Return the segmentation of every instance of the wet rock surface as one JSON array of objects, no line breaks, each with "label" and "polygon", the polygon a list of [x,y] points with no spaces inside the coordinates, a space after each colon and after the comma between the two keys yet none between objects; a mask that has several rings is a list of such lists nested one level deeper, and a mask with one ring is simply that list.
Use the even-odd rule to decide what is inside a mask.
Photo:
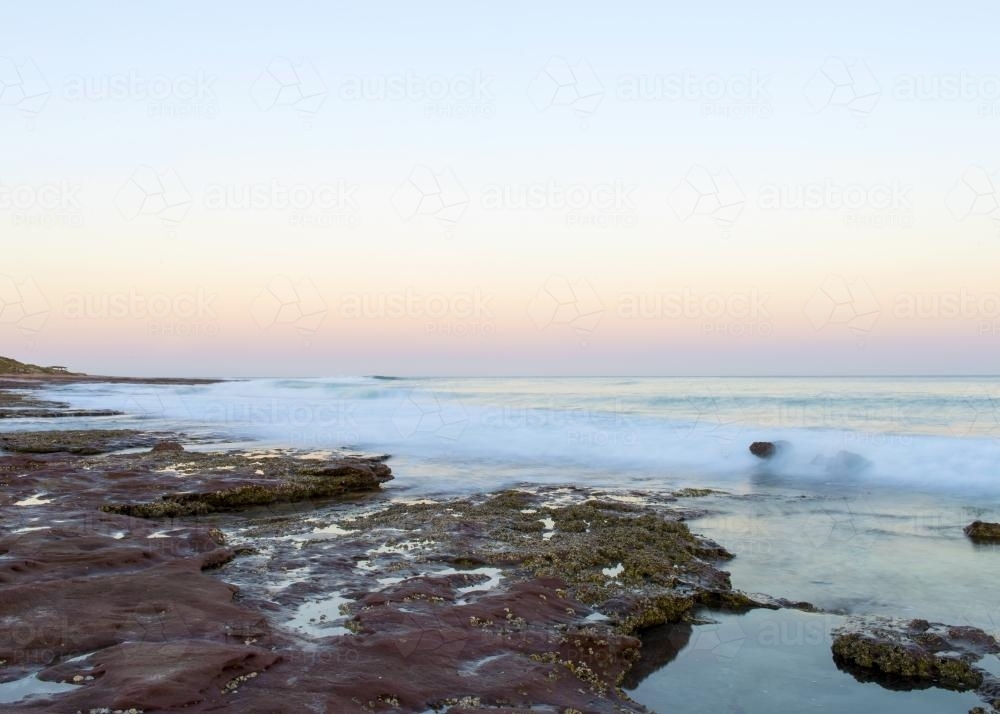
[{"label": "wet rock surface", "polygon": [[118,430],[27,431],[4,433],[0,434],[0,449],[13,453],[32,454],[51,454],[96,455],[126,449],[152,446],[158,440],[157,435],[124,429]]},{"label": "wet rock surface", "polygon": [[774,456],[777,450],[776,446],[773,442],[759,441],[751,443],[749,450],[751,454],[762,459],[768,459]]},{"label": "wet rock surface", "polygon": [[156,468],[159,473],[173,473],[182,480],[183,490],[176,490],[167,485],[154,500],[109,503],[100,507],[106,512],[138,517],[158,519],[242,510],[280,503],[292,503],[341,497],[374,490],[392,477],[390,468],[378,460],[353,457],[339,457],[333,460],[317,460],[300,458],[292,452],[266,454],[182,452],[183,463],[169,463],[178,453],[159,444],[146,454],[114,459],[117,473],[140,475]]},{"label": "wet rock surface", "polygon": [[979,521],[975,521],[963,529],[964,534],[975,542],[1000,543],[1000,523],[994,523]]},{"label": "wet rock surface", "polygon": [[[35,677],[42,682],[66,682],[76,686],[49,701],[39,696],[6,707],[31,711],[162,710],[218,705],[282,657],[274,651],[285,639],[274,635],[263,610],[240,603],[238,587],[217,577],[220,568],[242,551],[227,546],[222,524],[204,519],[141,519],[101,510],[109,499],[149,499],[186,477],[169,468],[169,460],[183,455],[193,471],[189,480],[209,489],[224,483],[238,490],[241,478],[257,490],[263,472],[282,480],[292,478],[300,467],[310,476],[342,482],[338,493],[353,493],[343,470],[372,469],[333,457],[306,460],[285,453],[262,458],[238,452],[193,455],[170,452],[76,456],[61,449],[58,454],[0,456],[0,527],[0,658],[0,684]],[[379,463],[379,477],[370,479],[366,491],[391,477],[386,466]],[[282,496],[298,496],[296,492],[281,491]],[[265,507],[263,518],[274,517]]]},{"label": "wet rock surface", "polygon": [[996,682],[987,671],[977,666],[985,655],[994,655],[1000,651],[1000,645],[992,636],[975,627],[942,625],[920,620],[857,619],[838,631],[832,645],[835,663],[861,681],[874,681],[888,688],[909,689],[933,686],[962,691],[979,689],[984,695],[996,687]]}]

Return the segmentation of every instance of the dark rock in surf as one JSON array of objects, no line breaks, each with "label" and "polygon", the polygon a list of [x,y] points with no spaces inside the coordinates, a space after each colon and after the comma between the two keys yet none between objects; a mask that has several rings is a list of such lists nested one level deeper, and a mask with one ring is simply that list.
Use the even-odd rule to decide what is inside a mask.
[{"label": "dark rock in surf", "polygon": [[963,529],[964,534],[973,541],[984,542],[1000,542],[1000,524],[980,521],[975,521]]},{"label": "dark rock in surf", "polygon": [[788,442],[784,441],[768,442],[770,441],[758,441],[752,443],[749,448],[751,454],[762,459],[769,459],[774,457],[781,451],[785,450],[789,446]]}]

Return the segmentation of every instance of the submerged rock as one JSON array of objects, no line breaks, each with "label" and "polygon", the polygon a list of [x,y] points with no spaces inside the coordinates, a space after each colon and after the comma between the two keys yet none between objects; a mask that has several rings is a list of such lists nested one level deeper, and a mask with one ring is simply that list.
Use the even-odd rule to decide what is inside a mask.
[{"label": "submerged rock", "polygon": [[971,540],[983,542],[1000,542],[1000,524],[980,521],[975,521],[964,528],[963,531]]},{"label": "submerged rock", "polygon": [[861,455],[841,449],[834,457],[819,455],[813,459],[812,464],[822,467],[826,473],[832,476],[848,476],[861,473],[872,465],[871,461]]},{"label": "submerged rock", "polygon": [[183,453],[185,450],[181,443],[174,441],[165,441],[167,440],[156,443],[151,449],[151,453]]},{"label": "submerged rock", "polygon": [[978,689],[984,682],[984,672],[975,666],[984,654],[1000,652],[1000,646],[993,637],[976,628],[932,624],[922,620],[904,621],[880,619],[854,621],[837,632],[831,649],[838,667],[849,672],[861,681],[874,681],[888,688],[934,686],[961,691]]}]

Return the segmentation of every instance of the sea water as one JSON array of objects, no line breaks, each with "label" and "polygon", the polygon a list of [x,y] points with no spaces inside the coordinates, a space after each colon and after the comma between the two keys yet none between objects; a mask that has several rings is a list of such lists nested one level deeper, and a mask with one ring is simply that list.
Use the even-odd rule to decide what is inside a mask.
[{"label": "sea water", "polygon": [[[428,378],[340,377],[319,379],[261,379],[192,386],[113,384],[70,384],[49,388],[47,395],[80,408],[109,408],[126,412],[122,417],[87,419],[6,420],[0,429],[110,427],[176,430],[229,443],[256,442],[262,446],[391,454],[395,479],[386,486],[401,497],[439,497],[520,485],[573,485],[616,490],[663,492],[686,486],[711,487],[726,493],[683,502],[706,513],[690,522],[691,528],[719,542],[737,556],[727,564],[735,588],[808,602],[841,615],[882,614],[974,625],[1000,635],[1000,549],[972,544],[961,531],[971,520],[1000,520],[1000,377],[810,378]],[[703,655],[725,669],[699,666],[697,678],[677,662],[655,670],[635,689],[635,697],[650,707],[692,712],[676,682],[710,687],[714,675],[745,683],[768,675],[761,643],[749,635],[731,658]],[[778,662],[799,652],[801,670],[788,686],[811,676],[820,683],[815,708],[838,711],[837,702],[888,709],[875,685],[861,685],[833,668],[827,641],[808,649],[793,649],[771,658],[773,676],[789,676]],[[888,697],[900,711],[968,711],[968,696],[915,693],[916,698]],[[764,695],[715,701],[718,711],[769,711]],[[748,445],[755,440],[786,441],[775,458],[763,462],[749,453]],[[755,621],[735,617],[752,633]]]}]

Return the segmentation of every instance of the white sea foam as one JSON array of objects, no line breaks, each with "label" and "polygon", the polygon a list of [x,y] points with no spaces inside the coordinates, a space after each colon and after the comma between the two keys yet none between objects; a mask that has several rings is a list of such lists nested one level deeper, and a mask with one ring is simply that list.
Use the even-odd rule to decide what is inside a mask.
[{"label": "white sea foam", "polygon": [[[419,489],[442,492],[479,490],[517,482],[566,483],[640,489],[672,481],[709,485],[766,478],[792,486],[868,483],[959,493],[1000,494],[995,468],[1000,448],[1000,380],[944,378],[872,379],[385,379],[351,378],[256,380],[192,386],[66,385],[51,391],[78,408],[113,408],[126,411],[137,425],[229,436],[234,441],[256,438],[263,446],[389,453],[407,468],[390,487],[412,474]],[[764,463],[746,451],[753,440],[786,441],[792,446],[779,458]],[[842,451],[858,455],[861,459],[838,457]]]}]

